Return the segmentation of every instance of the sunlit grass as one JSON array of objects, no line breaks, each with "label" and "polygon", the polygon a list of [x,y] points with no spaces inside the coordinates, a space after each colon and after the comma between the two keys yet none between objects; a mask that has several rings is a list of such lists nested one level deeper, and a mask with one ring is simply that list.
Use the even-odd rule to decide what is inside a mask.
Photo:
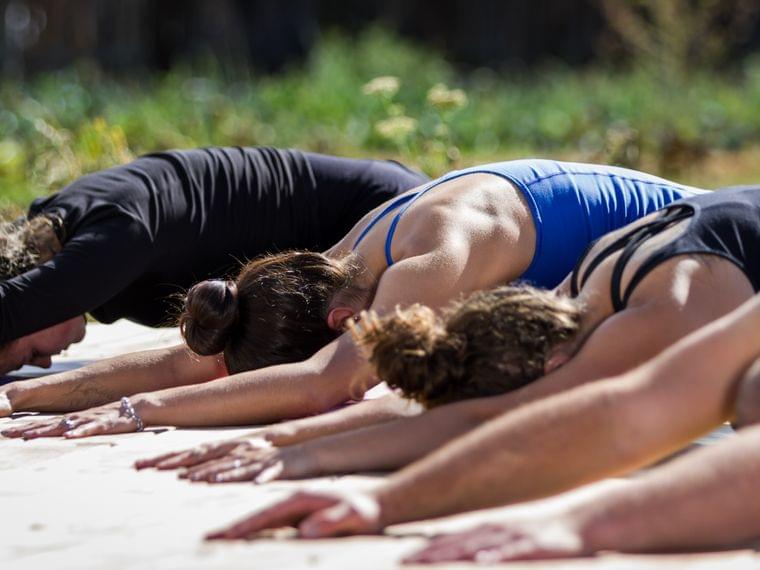
[{"label": "sunlit grass", "polygon": [[[211,145],[271,145],[296,147],[335,154],[391,156],[439,174],[441,170],[480,162],[535,155],[623,164],[712,186],[760,179],[758,161],[746,158],[757,154],[760,138],[760,61],[747,61],[722,76],[702,72],[678,83],[640,71],[574,70],[557,67],[534,70],[529,75],[486,71],[458,72],[442,58],[380,30],[371,30],[358,38],[326,37],[307,62],[276,76],[260,76],[247,71],[222,70],[212,65],[180,68],[166,74],[114,79],[86,66],[44,75],[23,83],[4,81],[0,87],[0,196],[5,204],[25,205],[33,196],[55,190],[83,173],[128,160],[134,156],[157,149]],[[459,148],[453,163],[429,160],[430,147],[423,144],[402,146],[375,128],[388,114],[375,97],[363,94],[362,87],[376,76],[396,76],[401,83],[395,101],[422,129],[431,124],[426,97],[431,87],[439,83],[464,89],[468,104],[447,118],[447,142]]]}]

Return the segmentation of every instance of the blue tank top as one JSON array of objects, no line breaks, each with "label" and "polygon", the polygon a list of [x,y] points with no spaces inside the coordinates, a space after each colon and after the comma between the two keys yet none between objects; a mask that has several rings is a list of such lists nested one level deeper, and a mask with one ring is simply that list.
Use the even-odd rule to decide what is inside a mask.
[{"label": "blue tank top", "polygon": [[525,159],[478,166],[451,172],[427,184],[416,192],[395,199],[369,222],[354,244],[354,250],[378,222],[395,211],[385,240],[385,255],[389,266],[393,264],[391,249],[394,233],[401,217],[408,208],[423,195],[440,184],[469,174],[488,173],[502,177],[514,184],[524,195],[533,217],[536,233],[535,251],[531,264],[520,279],[538,286],[550,288],[556,286],[570,272],[581,255],[590,243],[607,233],[630,223],[679,199],[686,198],[706,191],[629,169],[609,166],[538,159]]}]

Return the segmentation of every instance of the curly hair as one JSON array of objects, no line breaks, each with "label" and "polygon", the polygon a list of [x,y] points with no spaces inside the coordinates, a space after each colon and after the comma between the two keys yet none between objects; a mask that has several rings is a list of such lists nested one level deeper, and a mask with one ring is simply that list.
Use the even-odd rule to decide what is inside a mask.
[{"label": "curly hair", "polygon": [[504,286],[476,293],[463,300],[451,304],[439,317],[428,307],[415,305],[381,318],[372,313],[364,313],[361,320],[351,328],[357,342],[365,348],[378,376],[392,387],[400,389],[404,395],[430,407],[468,398],[496,395],[522,387],[543,375],[547,358],[556,347],[574,338],[580,329],[581,307],[574,299],[559,297],[552,292],[525,286]]},{"label": "curly hair", "polygon": [[36,216],[30,219],[23,217],[10,221],[0,222],[0,279],[8,279],[21,274],[49,260],[62,249],[62,244],[56,229],[63,227],[60,219],[44,216]]}]

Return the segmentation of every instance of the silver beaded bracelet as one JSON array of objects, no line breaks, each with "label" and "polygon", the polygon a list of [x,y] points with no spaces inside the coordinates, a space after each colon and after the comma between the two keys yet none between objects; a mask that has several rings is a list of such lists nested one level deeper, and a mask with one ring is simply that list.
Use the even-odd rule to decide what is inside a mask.
[{"label": "silver beaded bracelet", "polygon": [[136,431],[139,432],[144,430],[144,425],[142,420],[135,410],[129,398],[125,396],[121,398],[120,405],[119,416],[127,418],[135,421],[136,425]]}]

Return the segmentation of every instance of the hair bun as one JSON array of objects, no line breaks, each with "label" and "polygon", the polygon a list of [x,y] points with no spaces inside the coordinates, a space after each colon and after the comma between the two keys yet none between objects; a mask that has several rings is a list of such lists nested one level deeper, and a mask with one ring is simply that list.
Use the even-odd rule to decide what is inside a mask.
[{"label": "hair bun", "polygon": [[179,324],[181,332],[189,348],[199,355],[210,355],[217,354],[223,351],[238,320],[238,293],[236,284],[232,281],[222,280],[207,280],[199,283],[190,288],[186,297],[184,310],[180,318]]},{"label": "hair bun", "polygon": [[401,389],[405,396],[425,404],[446,399],[446,395],[463,375],[463,357],[466,341],[461,335],[449,333],[431,308],[420,305],[415,305],[403,310],[396,310],[395,314],[380,318],[372,313],[363,315],[358,325],[351,328],[358,343],[368,349],[370,361],[374,366],[379,377],[393,387]]}]

